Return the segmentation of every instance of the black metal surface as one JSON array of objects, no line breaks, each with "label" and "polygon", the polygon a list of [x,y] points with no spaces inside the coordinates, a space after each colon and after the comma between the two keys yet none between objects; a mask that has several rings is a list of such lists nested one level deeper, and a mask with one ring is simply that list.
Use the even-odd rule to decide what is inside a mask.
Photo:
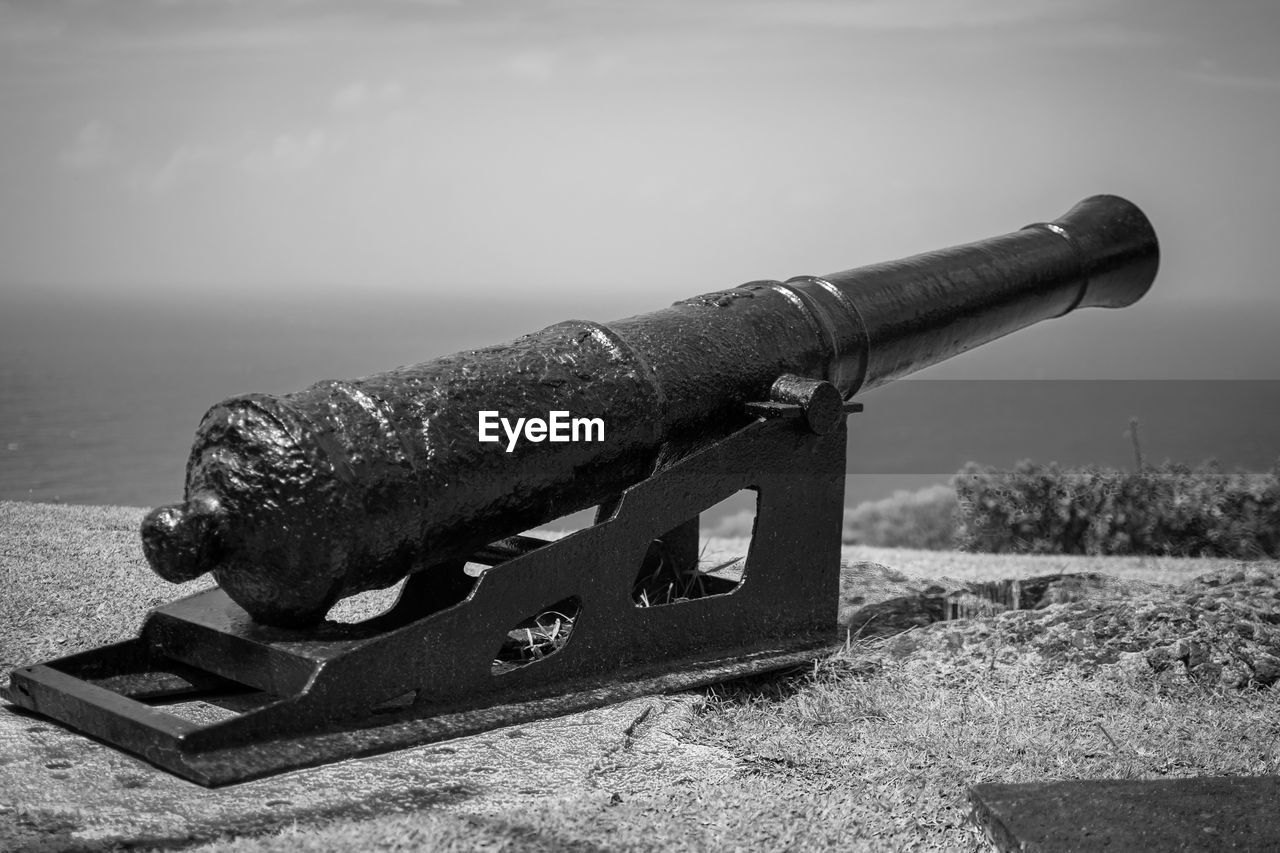
[{"label": "black metal surface", "polygon": [[1272,776],[1060,780],[1023,783],[984,783],[969,789],[974,822],[982,829],[995,850],[1022,853],[1075,853],[1079,851],[1177,851],[1187,853],[1230,850],[1251,851],[1280,851],[1280,822],[1275,805],[1280,801],[1280,777]]},{"label": "black metal surface", "polygon": [[[1132,303],[1149,288],[1159,260],[1155,234],[1139,209],[1114,196],[1097,196],[1080,203],[1061,219],[981,242],[828,276],[755,282],[614,323],[566,322],[503,345],[463,353],[349,382],[324,382],[292,395],[235,397],[212,408],[200,426],[188,465],[185,502],[153,511],[143,526],[144,550],[158,574],[177,581],[212,571],[220,586],[258,622],[284,626],[315,624],[340,597],[390,585],[413,571],[436,573],[487,544],[570,512],[607,502],[628,486],[746,424],[745,403],[765,399],[781,374],[829,382],[842,400],[1026,326],[1086,306],[1118,307]],[[552,410],[605,420],[603,442],[523,442],[512,450],[478,441],[478,412],[483,409],[513,417],[547,417]],[[816,424],[832,422],[831,400],[813,410]]]},{"label": "black metal surface", "polygon": [[[593,526],[558,541],[539,544],[529,536],[484,550],[484,561],[494,564],[477,578],[462,572],[462,562],[408,579],[397,604],[384,615],[354,626],[328,622],[302,630],[260,624],[218,588],[157,608],[135,640],[14,672],[5,698],[130,752],[203,785],[220,785],[281,771],[592,707],[648,692],[682,689],[811,659],[838,645],[836,630],[846,428],[843,419],[821,435],[809,428],[801,405],[784,404],[779,417],[758,420],[621,493]],[[632,599],[632,581],[655,540],[673,532],[683,543],[701,511],[745,488],[758,491],[757,524],[740,581],[721,594],[648,608]],[[510,629],[549,604],[571,599],[581,604],[568,641],[553,654],[522,667],[498,671],[493,662]],[[237,687],[240,713],[220,722],[200,724],[173,716],[154,701]]]},{"label": "black metal surface", "polygon": [[31,669],[27,688],[48,711],[43,712],[63,722],[75,717],[81,724],[68,724],[105,743],[126,750],[160,768],[208,788],[235,784],[284,772],[421,745],[606,706],[640,696],[677,692],[806,663],[833,649],[831,645],[802,642],[750,654],[732,655],[712,660],[686,661],[672,671],[630,672],[597,687],[564,685],[565,692],[543,698],[426,715],[418,708],[374,715],[350,726],[332,725],[271,740],[251,741],[227,747],[208,749],[186,749],[185,732],[197,730],[195,726],[172,730],[162,725],[129,726],[130,720],[143,714],[136,708],[93,703],[101,694],[48,665]]}]

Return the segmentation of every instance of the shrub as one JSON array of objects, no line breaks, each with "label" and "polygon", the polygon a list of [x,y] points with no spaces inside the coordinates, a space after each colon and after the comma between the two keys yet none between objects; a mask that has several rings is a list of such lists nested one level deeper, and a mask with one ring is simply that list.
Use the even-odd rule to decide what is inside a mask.
[{"label": "shrub", "polygon": [[842,537],[844,544],[938,550],[951,550],[957,546],[956,534],[958,505],[956,493],[952,487],[940,483],[914,492],[902,490],[885,499],[864,502],[846,513]]},{"label": "shrub", "polygon": [[1247,558],[1280,555],[1280,461],[1268,472],[1223,471],[1212,461],[1193,469],[1171,462],[1133,472],[1091,467],[1069,469],[1023,461],[1010,471],[969,463],[953,479],[960,515],[959,544],[970,551],[1114,555],[1139,554]]}]

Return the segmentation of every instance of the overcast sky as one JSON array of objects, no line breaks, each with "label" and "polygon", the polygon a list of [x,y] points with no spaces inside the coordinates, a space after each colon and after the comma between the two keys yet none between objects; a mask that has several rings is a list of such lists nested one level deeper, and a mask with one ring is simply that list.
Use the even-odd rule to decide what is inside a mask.
[{"label": "overcast sky", "polygon": [[[824,273],[989,236],[1059,215],[1083,196],[1108,191],[1136,201],[1154,221],[1165,251],[1161,279],[1144,303],[1043,339],[1063,352],[1105,335],[1113,349],[1078,353],[1084,363],[1147,358],[1189,374],[1280,378],[1272,319],[1280,318],[1275,249],[1280,206],[1280,5],[1272,0],[1071,0],[794,0],[428,2],[424,0],[0,0],[0,285],[54,294],[190,292],[204,286],[247,299],[265,293],[465,293],[486,298],[546,291],[585,305],[584,316],[604,320],[755,278]],[[1244,309],[1258,324],[1245,330],[1213,317],[1176,332],[1197,340],[1170,341],[1170,318],[1216,303]]]}]

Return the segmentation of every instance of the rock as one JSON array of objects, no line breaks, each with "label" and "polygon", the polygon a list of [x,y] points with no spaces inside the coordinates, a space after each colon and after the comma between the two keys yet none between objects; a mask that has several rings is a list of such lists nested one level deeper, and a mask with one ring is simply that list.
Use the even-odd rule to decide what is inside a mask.
[{"label": "rock", "polygon": [[1253,777],[1203,777],[1187,779],[1097,779],[1009,784],[978,784],[969,791],[976,821],[996,850],[1005,851],[1153,850],[1203,851],[1280,849],[1280,823],[1274,805],[1280,793],[1280,776]]},{"label": "rock", "polygon": [[1154,671],[1146,655],[1139,652],[1122,652],[1114,664],[1104,665],[1107,673],[1122,680],[1128,681],[1144,679],[1152,676]]},{"label": "rock", "polygon": [[[846,591],[839,622],[842,626],[863,636],[884,636],[939,621],[990,617],[1010,609],[1033,609],[1066,602],[1119,600],[1138,591],[1147,591],[1152,585],[1137,581],[1119,580],[1095,573],[1063,574],[992,582],[960,581],[944,578],[923,587],[889,568],[876,563],[858,563],[844,568],[842,582]],[[884,594],[889,591],[900,593],[891,597]]]},{"label": "rock", "polygon": [[1280,679],[1280,657],[1264,652],[1259,652],[1249,662],[1254,672],[1254,679],[1261,685],[1270,686]]},{"label": "rock", "polygon": [[[935,624],[946,611],[940,604],[956,598],[954,591],[933,600],[921,593],[912,601],[884,602],[875,614],[882,627],[920,628],[912,633],[911,655],[933,655],[978,665],[1000,658],[1001,649],[1017,648],[1019,656],[1035,655],[1041,666],[1052,668],[1072,666],[1085,674],[1100,673],[1126,678],[1151,677],[1168,684],[1193,681],[1208,687],[1235,689],[1272,686],[1280,681],[1280,580],[1276,565],[1263,565],[1205,575],[1179,587],[1123,582],[1085,575],[1063,584],[1064,575],[1048,583],[1027,584],[1029,589],[1044,591],[1036,610],[1010,610],[994,617]],[[1050,594],[1070,600],[1045,603]],[[854,614],[860,621],[872,613]]]},{"label": "rock", "polygon": [[898,597],[863,607],[851,614],[844,626],[855,637],[891,636],[911,629],[925,626],[942,619],[942,613],[937,604],[937,599],[919,595]]},{"label": "rock", "polygon": [[1097,573],[1090,572],[1046,575],[1029,578],[987,582],[973,582],[968,585],[973,594],[985,597],[1010,609],[1039,609],[1050,605],[1079,601],[1108,601],[1119,600],[1150,591],[1156,584],[1129,579],[1120,579]]}]

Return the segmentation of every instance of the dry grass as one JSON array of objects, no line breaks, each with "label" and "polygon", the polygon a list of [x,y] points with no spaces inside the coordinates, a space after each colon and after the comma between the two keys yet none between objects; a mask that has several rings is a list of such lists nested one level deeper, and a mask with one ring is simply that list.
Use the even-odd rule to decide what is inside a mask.
[{"label": "dry grass", "polygon": [[[1049,665],[989,619],[972,625],[983,642],[958,648],[940,631],[923,631],[933,642],[907,638],[859,643],[805,671],[723,685],[701,695],[682,728],[655,742],[643,729],[609,761],[580,768],[593,793],[560,796],[564,781],[548,776],[545,797],[536,806],[499,814],[468,810],[467,803],[307,821],[263,836],[217,839],[190,847],[208,853],[310,850],[730,850],[735,849],[982,850],[986,845],[967,819],[966,790],[975,783],[1058,779],[1280,774],[1280,692],[1210,689],[1189,681],[1150,676],[1119,666],[1083,667],[1068,659]],[[8,551],[0,557],[0,574],[12,596],[0,599],[0,662],[27,663],[133,634],[146,608],[186,591],[153,581],[135,554],[137,511],[66,511],[71,522],[94,527],[91,554],[62,544],[27,505],[0,504]],[[985,580],[1090,571],[1169,584],[1237,564],[1228,560],[997,556],[854,547],[845,549],[846,560],[878,562],[899,570],[909,586],[939,576]],[[708,547],[703,558],[719,563],[744,552],[744,541],[718,541]]]},{"label": "dry grass", "polygon": [[657,758],[638,775],[625,756],[594,770],[599,796],[555,799],[517,819],[432,810],[289,829],[267,837],[216,842],[197,848],[208,853],[253,853],[333,849],[408,850],[677,850],[836,849],[856,851],[907,850],[987,850],[989,846],[968,820],[967,788],[976,783],[1090,778],[1149,778],[1280,773],[1280,702],[1275,692],[1226,692],[1060,670],[1047,674],[1026,656],[1010,654],[972,665],[911,653],[899,657],[893,642],[860,643],[806,671],[724,685],[707,692],[680,741],[721,756],[698,774],[678,773]]},{"label": "dry grass", "polygon": [[[563,648],[569,641],[577,614],[576,606],[563,606],[543,611],[518,625],[508,632],[508,636],[493,663],[494,675],[506,672],[548,657]],[[574,602],[563,602],[570,605]]]},{"label": "dry grass", "polygon": [[[969,821],[968,788],[977,783],[1100,778],[1149,778],[1280,773],[1280,693],[1269,690],[1224,690],[1115,665],[1082,667],[1070,661],[1050,661],[1002,634],[999,618],[969,624],[953,623],[898,638],[857,642],[806,670],[720,685],[704,693],[678,747],[708,750],[718,758],[696,774],[680,773],[657,756],[640,773],[624,759],[592,769],[601,797],[551,801],[513,823],[429,812],[327,826],[210,846],[211,853],[320,849],[357,844],[368,849],[463,849],[468,844],[490,850],[707,850],[711,849],[988,850],[987,842]],[[1014,557],[858,548],[851,556],[902,568],[908,586],[939,575],[985,580],[1068,571],[1098,571],[1165,584],[1237,565],[1234,561],[1157,559]],[[948,629],[982,636],[980,644],[959,645],[946,638]],[[739,543],[716,542],[706,552],[732,556]]]},{"label": "dry grass", "polygon": [[[848,562],[870,561],[887,565],[913,578],[929,579],[948,577],[964,580],[998,580],[1055,574],[1097,572],[1114,577],[1170,584],[1180,584],[1204,573],[1226,569],[1240,564],[1239,560],[1224,558],[1193,558],[1138,556],[1129,557],[1103,556],[994,554],[846,546],[842,550],[842,558]],[[1260,561],[1264,565],[1279,565],[1278,561]]]},{"label": "dry grass", "polygon": [[709,543],[703,546],[695,560],[683,560],[662,542],[655,541],[632,591],[632,598],[639,607],[662,606],[722,593],[724,584],[720,581],[731,575],[734,582],[741,577],[741,558],[736,555],[714,560],[708,558]]},{"label": "dry grass", "polygon": [[1092,678],[1070,667],[1047,673],[1034,658],[1020,655],[996,656],[988,663],[960,662],[914,650],[900,656],[891,641],[853,646],[799,678],[731,685],[711,693],[692,737],[738,755],[744,773],[785,781],[795,810],[813,815],[833,787],[843,791],[855,822],[873,835],[863,849],[983,849],[967,819],[966,790],[975,783],[1063,779],[1265,774],[1280,771],[1280,701],[1274,691],[1214,692],[1188,684],[1172,686],[1111,673]]}]

